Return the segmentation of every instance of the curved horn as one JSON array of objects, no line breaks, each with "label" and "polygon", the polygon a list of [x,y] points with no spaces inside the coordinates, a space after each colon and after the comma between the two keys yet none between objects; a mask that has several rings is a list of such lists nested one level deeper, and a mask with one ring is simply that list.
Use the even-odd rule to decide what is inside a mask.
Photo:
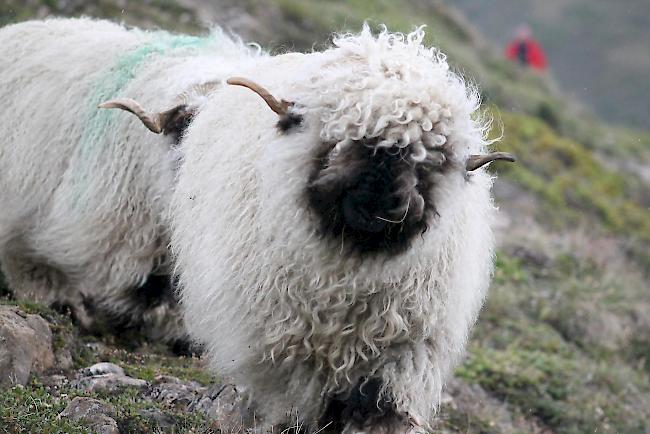
[{"label": "curved horn", "polygon": [[243,77],[232,77],[226,80],[229,85],[236,85],[246,87],[250,89],[261,97],[262,97],[269,107],[273,111],[280,116],[286,115],[288,111],[288,108],[293,104],[285,100],[281,100],[279,101],[264,88],[256,83]]},{"label": "curved horn", "polygon": [[485,155],[470,155],[466,162],[466,171],[473,171],[481,167],[486,164],[495,160],[503,160],[511,162],[515,162],[516,161],[515,157],[511,154],[506,152],[496,152]]},{"label": "curved horn", "polygon": [[145,126],[151,131],[159,135],[163,130],[166,112],[154,114],[147,113],[138,102],[132,99],[124,98],[126,99],[116,99],[105,102],[99,105],[98,108],[111,109],[116,108],[128,111],[136,115]]},{"label": "curved horn", "polygon": [[175,101],[182,105],[188,105],[191,101],[193,97],[198,96],[206,96],[215,90],[222,85],[222,81],[214,80],[194,85],[177,96]]}]

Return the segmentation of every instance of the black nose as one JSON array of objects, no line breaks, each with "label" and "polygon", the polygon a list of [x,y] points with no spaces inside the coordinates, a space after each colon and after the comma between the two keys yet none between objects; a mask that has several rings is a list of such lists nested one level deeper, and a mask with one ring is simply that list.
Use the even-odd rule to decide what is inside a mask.
[{"label": "black nose", "polygon": [[351,185],[345,189],[340,204],[345,224],[357,231],[375,234],[384,230],[388,225],[390,211],[399,205],[399,200],[392,192],[395,181],[395,167],[374,156],[370,156],[370,161],[366,162],[364,169],[358,171],[352,178]]},{"label": "black nose", "polygon": [[353,190],[344,194],[343,200],[341,205],[345,224],[357,231],[372,233],[378,233],[384,230],[389,222],[379,217],[375,208],[377,208],[376,204],[371,201],[372,199],[366,196],[363,191]]},{"label": "black nose", "polygon": [[428,220],[433,213],[433,206],[429,199],[432,187],[431,174],[424,163],[415,164],[405,155],[392,150],[377,148],[366,141],[359,141],[331,156],[331,146],[319,156],[307,189],[308,203],[317,216],[323,236],[339,238],[343,246],[362,252],[379,252],[398,253],[407,249],[413,237],[426,229]]}]

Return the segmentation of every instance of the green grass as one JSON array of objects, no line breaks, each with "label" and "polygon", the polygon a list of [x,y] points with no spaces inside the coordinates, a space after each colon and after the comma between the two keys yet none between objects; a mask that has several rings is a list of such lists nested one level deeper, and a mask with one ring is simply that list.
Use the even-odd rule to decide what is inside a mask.
[{"label": "green grass", "polygon": [[197,33],[202,31],[198,18],[193,10],[184,7],[174,0],[151,0],[144,2],[129,2],[123,6],[113,0],[96,0],[82,1],[74,0],[63,2],[52,0],[5,0],[0,5],[0,26],[10,23],[22,21],[39,16],[89,16],[101,18],[108,18],[118,21],[122,21],[128,24],[149,27],[171,29],[193,33]]},{"label": "green grass", "polygon": [[27,387],[17,386],[5,391],[0,394],[0,434],[23,434],[39,433],[48,434],[63,433],[78,434],[89,432],[82,425],[63,419],[57,419],[58,414],[67,406],[68,399],[55,396],[44,386],[37,382],[32,382]]},{"label": "green grass", "polygon": [[[537,266],[500,251],[491,292],[474,334],[465,363],[456,370],[457,375],[472,384],[478,384],[490,394],[506,403],[513,415],[522,415],[553,431],[566,433],[599,432],[644,433],[650,425],[650,386],[647,368],[648,340],[641,345],[632,338],[607,341],[608,327],[617,331],[619,322],[633,328],[634,309],[636,304],[649,305],[650,294],[644,293],[644,279],[612,278],[590,262],[566,253],[560,253],[555,257],[548,273],[540,273]],[[649,336],[643,324],[628,336]],[[601,327],[595,337],[589,324]],[[590,317],[580,316],[585,309]]]},{"label": "green grass", "polygon": [[189,413],[181,409],[169,408],[160,403],[143,399],[140,392],[132,388],[125,388],[113,393],[85,393],[66,386],[56,390],[44,385],[36,379],[24,387],[18,386],[0,393],[0,434],[25,434],[40,433],[49,434],[62,433],[79,434],[92,432],[81,422],[72,422],[68,419],[58,417],[73,398],[79,396],[92,397],[112,404],[117,412],[115,418],[121,433],[135,434],[160,432],[159,424],[146,411],[160,411],[173,421],[174,432],[192,432],[196,433],[219,432],[212,429],[212,424],[198,413]]},{"label": "green grass", "polygon": [[513,152],[519,160],[516,164],[499,166],[499,176],[511,180],[539,198],[541,206],[535,210],[537,220],[558,229],[579,225],[589,225],[593,233],[612,233],[629,239],[629,253],[644,267],[650,266],[648,251],[650,247],[650,210],[646,203],[645,190],[640,190],[636,184],[629,181],[629,176],[607,167],[584,145],[574,140],[560,135],[540,119],[525,114],[494,110],[493,115],[499,122],[494,135],[504,134],[499,149]]},{"label": "green grass", "polygon": [[127,375],[149,381],[153,381],[156,376],[163,375],[170,375],[185,380],[195,381],[206,386],[213,383],[217,380],[211,375],[202,362],[197,357],[178,357],[170,355],[163,348],[153,349],[141,349],[135,352],[119,348],[110,347],[105,351],[81,358],[77,365],[82,367],[103,361],[111,362],[123,367]]},{"label": "green grass", "polygon": [[470,356],[464,365],[457,370],[457,375],[471,382],[480,384],[484,389],[505,401],[523,414],[534,417],[550,428],[568,433],[592,432],[599,429],[605,432],[642,432],[647,426],[648,411],[638,407],[634,400],[640,398],[629,391],[629,384],[641,382],[646,391],[643,398],[647,399],[647,383],[639,375],[628,368],[621,366],[614,370],[610,365],[596,362],[579,354],[559,354],[551,351],[526,349],[516,344],[501,350],[472,345],[470,349]]}]

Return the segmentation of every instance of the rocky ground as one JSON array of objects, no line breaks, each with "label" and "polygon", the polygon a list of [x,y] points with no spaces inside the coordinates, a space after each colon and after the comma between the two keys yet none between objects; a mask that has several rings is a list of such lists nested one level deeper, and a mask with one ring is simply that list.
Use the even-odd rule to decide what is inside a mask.
[{"label": "rocky ground", "polygon": [[209,376],[198,357],[175,357],[160,349],[145,347],[132,351],[119,348],[94,336],[81,336],[67,317],[40,306],[3,304],[0,308],[0,384],[4,390],[0,399],[0,433],[58,432],[63,433],[93,432],[104,433],[177,432],[242,432],[242,403],[236,389]]},{"label": "rocky ground", "polygon": [[[112,345],[94,336],[81,336],[67,317],[40,306],[25,304],[15,306],[5,299],[0,307],[0,351],[0,386],[4,391],[0,400],[0,433],[90,433],[107,434],[176,432],[199,433],[245,433],[254,418],[247,410],[241,395],[233,385],[225,384],[206,373],[201,358],[172,356],[161,348],[143,347],[135,351],[129,351]],[[490,395],[478,385],[456,378],[450,382],[442,400],[440,429],[444,432],[452,429],[455,423],[464,423],[462,414],[481,414],[488,420],[491,429],[498,433],[516,427],[524,432],[542,432],[541,428],[522,418],[515,421],[501,402]],[[297,426],[282,433],[298,433]]]}]

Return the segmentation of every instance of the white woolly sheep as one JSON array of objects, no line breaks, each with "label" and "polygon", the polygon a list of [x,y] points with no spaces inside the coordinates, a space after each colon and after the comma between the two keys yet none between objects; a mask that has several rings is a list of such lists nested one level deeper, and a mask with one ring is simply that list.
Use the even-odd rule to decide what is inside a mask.
[{"label": "white woolly sheep", "polygon": [[170,150],[175,139],[173,133],[165,137],[153,136],[138,123],[112,112],[96,109],[99,103],[120,94],[133,95],[154,106],[168,104],[191,85],[222,74],[220,58],[243,59],[248,56],[230,41],[215,34],[207,38],[176,36],[163,32],[127,31],[124,27],[106,21],[54,19],[16,24],[0,29],[0,97],[4,103],[0,118],[0,263],[10,287],[19,298],[34,298],[64,307],[68,306],[82,325],[90,328],[99,313],[107,314],[111,326],[134,327],[143,323],[151,337],[172,341],[183,338],[182,318],[177,313],[177,302],[166,277],[170,272],[168,261],[168,229],[163,219],[172,190],[177,157]]},{"label": "white woolly sheep", "polygon": [[[62,280],[58,288],[104,299],[110,310],[125,314],[132,308],[131,293],[162,261],[169,231],[185,322],[191,336],[205,347],[212,369],[246,390],[253,408],[269,430],[297,417],[309,432],[403,433],[428,429],[445,379],[458,361],[489,284],[494,243],[490,227],[495,212],[490,195],[492,178],[480,167],[495,159],[513,159],[504,153],[481,155],[487,148],[477,92],[450,70],[443,53],[423,45],[423,29],[405,35],[382,32],[374,37],[366,26],[360,34],[335,37],[333,47],[323,52],[270,56],[213,32],[207,39],[128,30],[109,23],[84,20],[54,20],[14,25],[0,32],[1,96],[10,109],[0,115],[4,142],[0,150],[1,203],[12,205],[0,217],[1,260],[11,284],[41,288],[25,267],[35,265]],[[133,116],[93,108],[102,101],[101,107],[131,110],[157,136],[146,132]],[[149,114],[143,107],[165,110]]]}]

